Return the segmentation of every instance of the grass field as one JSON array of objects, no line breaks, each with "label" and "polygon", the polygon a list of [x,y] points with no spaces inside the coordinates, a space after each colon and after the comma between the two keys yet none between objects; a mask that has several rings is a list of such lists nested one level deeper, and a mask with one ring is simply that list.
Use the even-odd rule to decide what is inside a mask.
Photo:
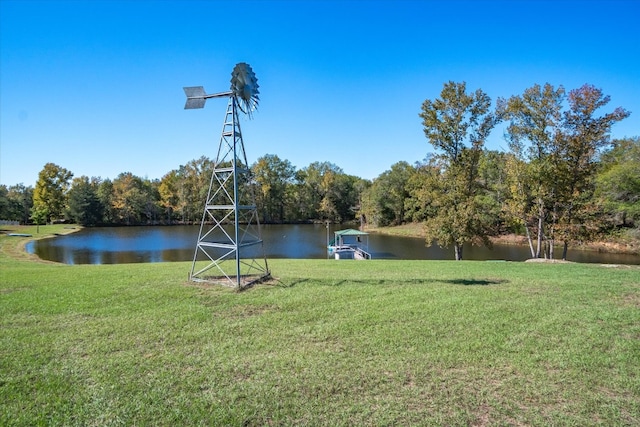
[{"label": "grass field", "polygon": [[[431,261],[399,261],[269,260],[276,281],[238,293],[219,287],[194,286],[186,281],[190,263],[69,266],[35,261],[21,251],[22,238],[0,235],[0,425],[121,425],[188,426],[339,425],[640,425],[640,267],[567,264]],[[62,230],[40,227],[43,234]]]}]

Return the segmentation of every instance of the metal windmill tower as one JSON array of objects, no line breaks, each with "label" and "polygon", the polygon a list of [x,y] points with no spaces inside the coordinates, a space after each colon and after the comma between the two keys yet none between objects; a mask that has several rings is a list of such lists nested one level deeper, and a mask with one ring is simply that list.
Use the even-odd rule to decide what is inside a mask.
[{"label": "metal windmill tower", "polygon": [[233,68],[230,91],[214,94],[206,94],[202,86],[183,88],[187,97],[185,109],[203,108],[206,99],[228,97],[228,101],[220,141],[203,213],[199,234],[189,278],[193,281],[215,283],[240,289],[267,278],[270,274],[264,250],[257,210],[253,194],[251,173],[247,160],[239,120],[239,112],[246,113],[250,118],[260,99],[256,75],[247,63],[239,63]]}]

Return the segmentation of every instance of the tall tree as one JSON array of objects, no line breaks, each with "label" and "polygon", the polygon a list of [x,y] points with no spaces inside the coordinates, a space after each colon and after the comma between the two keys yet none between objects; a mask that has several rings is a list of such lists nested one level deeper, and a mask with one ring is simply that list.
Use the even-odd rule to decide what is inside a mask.
[{"label": "tall tree", "polygon": [[73,179],[68,195],[68,200],[67,217],[74,222],[84,226],[93,226],[101,222],[103,217],[103,206],[98,195],[98,190],[100,183],[100,179],[96,178],[90,180],[86,175]]},{"label": "tall tree", "polygon": [[502,208],[506,223],[518,233],[524,231],[529,246],[531,257],[536,257],[536,248],[534,247],[531,232],[532,228],[529,221],[532,216],[532,208],[534,204],[531,188],[531,181],[528,174],[530,170],[528,163],[524,160],[510,153],[506,158],[505,165],[506,173],[505,182],[507,187],[508,193]]},{"label": "tall tree", "polygon": [[305,219],[340,220],[335,204],[335,198],[331,196],[331,190],[337,176],[344,174],[343,170],[334,164],[329,162],[314,162],[297,173],[296,178],[299,184],[300,210]]},{"label": "tall tree", "polygon": [[47,163],[39,174],[33,196],[34,207],[41,215],[46,211],[46,215],[45,221],[49,221],[53,218],[61,218],[63,214],[66,203],[66,194],[69,187],[69,182],[73,175],[70,171],[53,163]]},{"label": "tall tree", "polygon": [[142,188],[144,194],[145,202],[143,213],[146,224],[158,224],[158,217],[162,215],[159,189],[160,181],[156,179],[151,180],[145,177]]},{"label": "tall tree", "polygon": [[287,187],[291,184],[292,180],[295,175],[295,169],[288,160],[281,160],[277,155],[267,154],[258,159],[251,168],[258,187],[259,193],[258,195],[259,199],[258,204],[262,213],[262,218],[264,222],[281,222],[285,220],[285,213],[288,202],[287,197]]},{"label": "tall tree", "polygon": [[635,226],[640,228],[640,136],[613,141],[613,147],[600,156],[600,167],[596,179],[596,185],[595,200],[597,205],[602,206],[608,218],[608,223],[613,226],[630,227]]},{"label": "tall tree", "polygon": [[[590,238],[589,233],[596,229],[597,209],[591,202],[596,168],[595,161],[600,150],[608,145],[611,126],[630,115],[625,109],[617,108],[611,113],[596,117],[597,111],[608,104],[610,98],[603,95],[601,90],[589,85],[570,91],[567,97],[568,109],[563,111],[562,103],[565,99],[565,92],[562,87],[555,89],[547,83],[543,88],[536,84],[521,96],[514,96],[507,101],[499,100],[499,110],[502,117],[511,121],[507,131],[507,135],[512,153],[520,161],[511,163],[518,167],[509,169],[511,179],[516,181],[521,190],[528,191],[531,208],[521,210],[527,218],[522,219],[526,227],[536,227],[538,239],[535,256],[540,258],[543,237],[546,241],[546,256],[553,258],[553,248],[557,237],[562,238],[564,245],[562,257],[566,258],[569,241]],[[526,197],[519,197],[523,202]]]},{"label": "tall tree", "polygon": [[[512,214],[518,216],[517,222],[524,226],[533,257],[542,257],[544,236],[552,239],[553,229],[547,222],[551,215],[550,210],[551,200],[558,178],[554,166],[554,159],[558,158],[557,142],[562,133],[562,104],[565,92],[563,87],[555,88],[548,83],[542,87],[537,84],[525,90],[521,96],[513,96],[507,100],[500,98],[497,102],[497,112],[501,118],[511,121],[505,135],[514,158],[508,164],[508,177],[513,194],[516,198],[510,206]],[[536,236],[535,250],[531,239]]]},{"label": "tall tree", "polygon": [[408,179],[406,186],[409,196],[405,202],[405,216],[407,220],[417,223],[425,223],[427,219],[436,215],[432,210],[430,189],[432,185],[431,183],[439,180],[439,176],[441,168],[438,164],[442,157],[430,154],[424,161],[416,164],[414,173]]},{"label": "tall tree", "polygon": [[438,99],[424,101],[420,115],[428,142],[442,152],[443,164],[445,168],[440,176],[441,185],[433,196],[437,196],[437,214],[426,221],[427,242],[437,241],[441,246],[453,245],[456,260],[461,260],[463,243],[480,241],[488,243],[487,234],[488,230],[477,215],[478,202],[477,197],[481,188],[478,181],[478,169],[481,152],[487,137],[497,122],[496,117],[490,110],[491,99],[480,89],[467,94],[465,82],[457,83],[451,81],[445,84]]},{"label": "tall tree", "polygon": [[158,188],[160,199],[160,204],[165,210],[167,223],[171,223],[173,219],[175,211],[179,208],[180,198],[179,188],[180,186],[180,179],[177,170],[172,170],[161,178]]},{"label": "tall tree", "polygon": [[193,223],[201,220],[203,210],[212,176],[214,166],[212,161],[204,155],[198,159],[189,161],[187,164],[180,166],[176,172],[177,178],[176,185],[179,198],[176,210],[178,210],[183,223]]},{"label": "tall tree", "polygon": [[335,175],[332,186],[328,189],[328,197],[332,201],[336,214],[335,221],[341,222],[354,220],[360,207],[360,189],[363,185],[361,178],[343,173]]},{"label": "tall tree", "polygon": [[483,150],[480,157],[478,172],[478,176],[479,184],[482,190],[479,194],[478,201],[482,207],[481,212],[487,216],[486,223],[491,224],[491,234],[499,234],[504,231],[507,226],[503,212],[503,208],[509,195],[506,177],[507,175],[506,166],[508,155],[507,153],[491,150]]},{"label": "tall tree", "polygon": [[405,220],[405,204],[410,195],[408,187],[408,182],[411,176],[415,173],[415,169],[407,162],[398,162],[391,166],[391,169],[384,172],[375,179],[363,196],[363,211],[369,223],[376,226],[401,225]]},{"label": "tall tree", "polygon": [[602,149],[610,145],[610,130],[613,125],[629,116],[630,112],[621,107],[617,107],[612,112],[597,116],[598,111],[610,102],[610,97],[603,94],[602,90],[586,83],[579,88],[570,91],[568,95],[569,109],[563,113],[563,130],[560,140],[558,170],[563,179],[559,180],[560,185],[557,194],[557,201],[559,214],[559,224],[563,242],[563,250],[562,259],[566,259],[569,242],[573,240],[589,240],[590,230],[596,228],[588,224],[594,212],[592,202],[597,166],[596,162],[597,156]]},{"label": "tall tree", "polygon": [[0,184],[0,193],[4,194],[4,196],[0,196],[0,198],[4,198],[0,215],[0,218],[9,220],[18,221],[23,224],[28,223],[30,217],[31,209],[33,205],[33,187],[29,186],[28,187],[21,183],[19,184],[8,187]]},{"label": "tall tree", "polygon": [[4,185],[0,185],[0,219],[12,220],[11,215],[10,203],[8,196],[8,188]]},{"label": "tall tree", "polygon": [[103,214],[102,218],[100,222],[107,224],[117,224],[117,213],[113,205],[113,182],[107,178],[102,181],[98,186],[97,190],[97,195],[103,209]]},{"label": "tall tree", "polygon": [[147,202],[145,195],[143,182],[141,178],[136,176],[129,172],[119,174],[113,182],[112,205],[116,214],[117,221],[126,225],[142,223]]}]

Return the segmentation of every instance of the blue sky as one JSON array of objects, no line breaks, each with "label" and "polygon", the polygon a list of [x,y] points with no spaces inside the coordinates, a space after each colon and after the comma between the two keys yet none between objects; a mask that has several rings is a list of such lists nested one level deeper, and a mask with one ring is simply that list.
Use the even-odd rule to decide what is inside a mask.
[{"label": "blue sky", "polygon": [[[418,1],[319,1],[150,1],[58,1],[0,0],[0,185],[35,185],[38,173],[48,161],[71,170],[74,174],[114,179],[122,171],[153,180],[199,156],[215,157],[227,101],[211,99],[203,110],[184,110],[183,86],[203,86],[210,93],[228,90],[231,70],[237,62],[249,62],[259,79],[261,103],[253,119],[241,123],[249,163],[266,154],[275,154],[301,169],[316,161],[331,161],[347,173],[372,180],[398,161],[418,162],[434,149],[426,141],[418,115],[423,100],[437,98],[445,81],[466,81],[469,90],[480,88],[493,99],[520,94],[531,85],[549,83],[572,89],[589,82],[611,96],[608,111],[620,105],[633,113],[613,128],[612,137],[640,136],[640,0],[532,1]],[[506,149],[501,126],[495,129],[486,145],[492,149]]]}]

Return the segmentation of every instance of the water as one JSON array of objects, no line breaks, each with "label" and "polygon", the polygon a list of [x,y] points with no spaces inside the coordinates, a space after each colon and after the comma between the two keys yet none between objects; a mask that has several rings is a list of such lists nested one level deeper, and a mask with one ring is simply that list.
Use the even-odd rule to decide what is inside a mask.
[{"label": "water", "polygon": [[[199,226],[179,226],[159,227],[131,227],[89,228],[64,236],[34,241],[27,245],[27,250],[43,259],[69,264],[109,264],[151,262],[192,261],[199,230]],[[267,258],[277,258],[323,259],[327,257],[327,228],[321,224],[304,224],[300,225],[262,225],[262,232]],[[434,246],[426,247],[423,238],[416,238],[370,234],[368,238],[368,250],[374,259],[422,259],[453,260],[453,249]],[[513,245],[495,245],[492,251],[484,247],[464,246],[464,260],[498,260],[521,261],[530,258],[528,247]],[[570,248],[568,259],[575,262],[624,264],[640,264],[640,256],[574,250]],[[329,237],[333,240],[333,226]]]}]

